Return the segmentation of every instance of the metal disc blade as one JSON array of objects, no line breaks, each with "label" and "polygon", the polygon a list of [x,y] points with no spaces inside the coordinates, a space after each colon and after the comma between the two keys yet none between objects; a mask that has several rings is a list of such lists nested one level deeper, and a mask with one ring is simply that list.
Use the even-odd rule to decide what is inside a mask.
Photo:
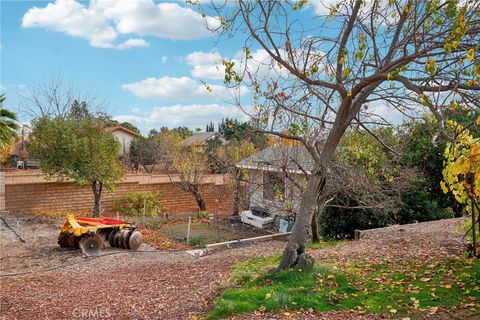
[{"label": "metal disc blade", "polygon": [[130,230],[127,230],[129,231],[125,234],[124,243],[125,249],[131,250],[130,245],[130,240],[131,236],[134,231]]},{"label": "metal disc blade", "polygon": [[116,232],[116,231],[114,228],[110,233],[108,239],[108,241],[111,247],[114,247],[114,239]]},{"label": "metal disc blade", "polygon": [[95,256],[100,254],[102,246],[102,242],[100,238],[97,236],[89,236],[91,237],[86,237],[81,239],[80,242],[80,248],[85,255],[88,256]]},{"label": "metal disc blade", "polygon": [[105,228],[100,230],[100,234],[102,242],[104,249],[109,243],[109,238],[111,233],[113,229],[109,228]]},{"label": "metal disc blade", "polygon": [[142,234],[138,231],[137,232],[136,230],[132,232],[129,238],[129,246],[131,250],[136,250],[141,246],[143,239],[143,238]]},{"label": "metal disc blade", "polygon": [[122,229],[120,240],[120,247],[123,249],[127,249],[127,242],[126,244],[127,238],[129,231],[128,229],[124,229],[123,231]]},{"label": "metal disc blade", "polygon": [[114,243],[114,247],[119,248],[121,248],[120,244],[121,238],[121,231],[119,230],[120,231],[116,231],[114,237],[113,241]]},{"label": "metal disc blade", "polygon": [[63,232],[59,234],[58,239],[58,243],[62,248],[66,247],[66,240],[68,236],[68,234]]}]

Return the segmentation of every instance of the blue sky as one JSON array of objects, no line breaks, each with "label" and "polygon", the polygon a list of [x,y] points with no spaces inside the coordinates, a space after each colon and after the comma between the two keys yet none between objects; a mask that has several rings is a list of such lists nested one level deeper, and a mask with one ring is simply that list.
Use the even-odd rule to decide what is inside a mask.
[{"label": "blue sky", "polygon": [[[218,123],[224,116],[246,119],[242,112],[216,96],[228,97],[222,85],[221,74],[215,67],[223,57],[234,58],[242,50],[243,44],[242,38],[218,43],[218,36],[205,29],[201,16],[184,2],[154,2],[147,0],[80,2],[72,0],[42,1],[5,1],[1,0],[1,76],[0,80],[1,92],[6,94],[8,108],[18,111],[23,122],[29,120],[20,110],[21,95],[31,88],[38,87],[39,83],[57,76],[108,102],[108,112],[120,120],[127,120],[142,128],[143,132],[163,126],[174,127],[180,125],[203,128],[211,120]],[[214,88],[214,94],[208,92],[204,83]],[[242,88],[242,95],[248,97],[248,89]]]},{"label": "blue sky", "polygon": [[[230,104],[232,100],[222,83],[223,74],[222,59],[233,59],[239,66],[244,44],[241,33],[230,39],[219,39],[219,35],[207,30],[202,17],[194,8],[183,1],[123,0],[101,0],[9,1],[1,0],[0,70],[0,91],[7,96],[6,106],[19,113],[20,119],[25,122],[30,120],[21,111],[22,94],[55,76],[62,78],[65,83],[71,83],[96,97],[107,102],[107,112],[120,121],[128,121],[139,127],[144,134],[153,128],[170,127],[185,125],[193,129],[198,127],[203,129],[211,120],[217,123],[226,117],[247,120],[247,116],[238,108]],[[249,60],[249,68],[258,67],[261,72],[270,72],[266,66],[272,62],[265,51],[251,46],[253,58]],[[317,0],[312,0],[309,5],[297,13],[303,21],[327,10]],[[243,87],[236,93],[244,106],[251,105],[251,97],[249,88]],[[219,23],[214,18],[209,19],[211,26]],[[338,0],[323,0],[326,5]],[[213,89],[213,93],[207,92],[206,85]],[[386,108],[383,113],[389,112]]]}]

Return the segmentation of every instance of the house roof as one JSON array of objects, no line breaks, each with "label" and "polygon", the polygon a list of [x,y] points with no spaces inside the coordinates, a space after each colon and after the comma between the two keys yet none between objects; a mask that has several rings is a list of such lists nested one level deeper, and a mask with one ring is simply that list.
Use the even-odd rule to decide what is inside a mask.
[{"label": "house roof", "polygon": [[313,159],[305,147],[301,146],[275,146],[264,149],[257,153],[241,161],[236,166],[240,168],[273,171],[281,171],[285,170],[289,172],[302,174],[311,172],[314,168],[314,161]]},{"label": "house roof", "polygon": [[138,138],[140,135],[137,133],[133,131],[123,127],[123,126],[118,125],[113,127],[108,128],[111,132],[118,131],[122,131],[133,136]]},{"label": "house roof", "polygon": [[217,132],[198,132],[200,133],[196,133],[189,137],[183,140],[184,145],[190,146],[195,144],[200,145],[204,145],[209,140],[215,138],[213,137],[218,137],[223,145],[227,143],[227,141],[222,135]]}]

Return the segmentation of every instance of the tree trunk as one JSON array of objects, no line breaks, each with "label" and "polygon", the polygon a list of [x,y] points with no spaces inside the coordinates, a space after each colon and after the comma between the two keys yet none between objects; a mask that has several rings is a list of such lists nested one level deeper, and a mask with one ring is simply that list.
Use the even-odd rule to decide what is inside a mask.
[{"label": "tree trunk", "polygon": [[204,200],[202,196],[198,191],[194,191],[193,193],[198,206],[201,212],[202,211],[206,211],[206,205]]},{"label": "tree trunk", "polygon": [[100,217],[102,213],[102,209],[101,196],[103,187],[103,183],[98,181],[94,181],[92,184],[92,188],[94,196],[94,200],[93,217]]},{"label": "tree trunk", "polygon": [[313,243],[317,243],[320,242],[319,226],[319,222],[320,208],[317,206],[314,211],[311,224],[312,234],[312,241]]},{"label": "tree trunk", "polygon": [[324,212],[326,204],[332,200],[333,198],[332,199],[324,201],[320,201],[316,206],[314,214],[312,218],[312,222],[311,226],[312,230],[312,242],[319,242],[320,240],[319,219],[323,212]]},{"label": "tree trunk", "polygon": [[154,168],[154,166],[153,166],[149,168],[148,165],[144,164],[142,164],[143,167],[146,173],[152,173]]},{"label": "tree trunk", "polygon": [[352,101],[348,98],[343,100],[338,110],[333,127],[323,146],[315,167],[304,191],[296,218],[289,241],[284,251],[279,267],[279,269],[286,269],[290,268],[297,269],[304,269],[314,264],[313,258],[305,253],[305,246],[311,226],[312,219],[316,206],[321,205],[327,200],[320,201],[333,155],[346,129],[363,102],[359,100],[358,105],[352,109]]},{"label": "tree trunk", "polygon": [[308,182],[307,186],[303,195],[299,210],[293,227],[291,236],[283,254],[283,256],[279,266],[280,269],[286,269],[290,268],[299,269],[307,267],[312,263],[313,265],[312,258],[305,253],[305,244],[307,240],[312,219],[318,199],[322,192],[326,181],[326,170],[322,167],[320,170],[316,170],[316,173],[312,175]]}]

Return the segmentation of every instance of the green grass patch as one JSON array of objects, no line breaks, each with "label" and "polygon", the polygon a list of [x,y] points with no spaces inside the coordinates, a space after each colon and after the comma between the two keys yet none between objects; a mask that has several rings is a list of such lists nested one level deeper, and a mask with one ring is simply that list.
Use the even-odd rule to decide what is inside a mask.
[{"label": "green grass patch", "polygon": [[[192,245],[201,245],[213,243],[226,240],[232,237],[233,233],[228,232],[215,227],[209,224],[200,222],[201,223],[191,223],[190,235],[190,239],[193,241]],[[166,235],[176,240],[181,239],[186,239],[187,235],[188,227],[188,223],[180,223],[178,224],[171,224],[162,226],[160,230]]]},{"label": "green grass patch", "polygon": [[327,247],[334,246],[342,243],[346,241],[344,240],[321,240],[321,241],[313,243],[307,243],[305,247],[308,249],[312,250],[316,250],[323,249]]},{"label": "green grass patch", "polygon": [[286,309],[313,309],[318,311],[339,310],[362,310],[372,313],[388,313],[400,316],[408,314],[436,312],[438,307],[480,308],[480,261],[460,258],[429,264],[405,262],[400,264],[384,263],[375,264],[366,262],[348,263],[340,266],[316,264],[311,270],[301,271],[288,270],[269,273],[268,271],[278,265],[280,256],[255,258],[235,265],[231,281],[216,301],[213,309],[206,319],[218,319],[237,314],[261,310],[277,312]]}]

